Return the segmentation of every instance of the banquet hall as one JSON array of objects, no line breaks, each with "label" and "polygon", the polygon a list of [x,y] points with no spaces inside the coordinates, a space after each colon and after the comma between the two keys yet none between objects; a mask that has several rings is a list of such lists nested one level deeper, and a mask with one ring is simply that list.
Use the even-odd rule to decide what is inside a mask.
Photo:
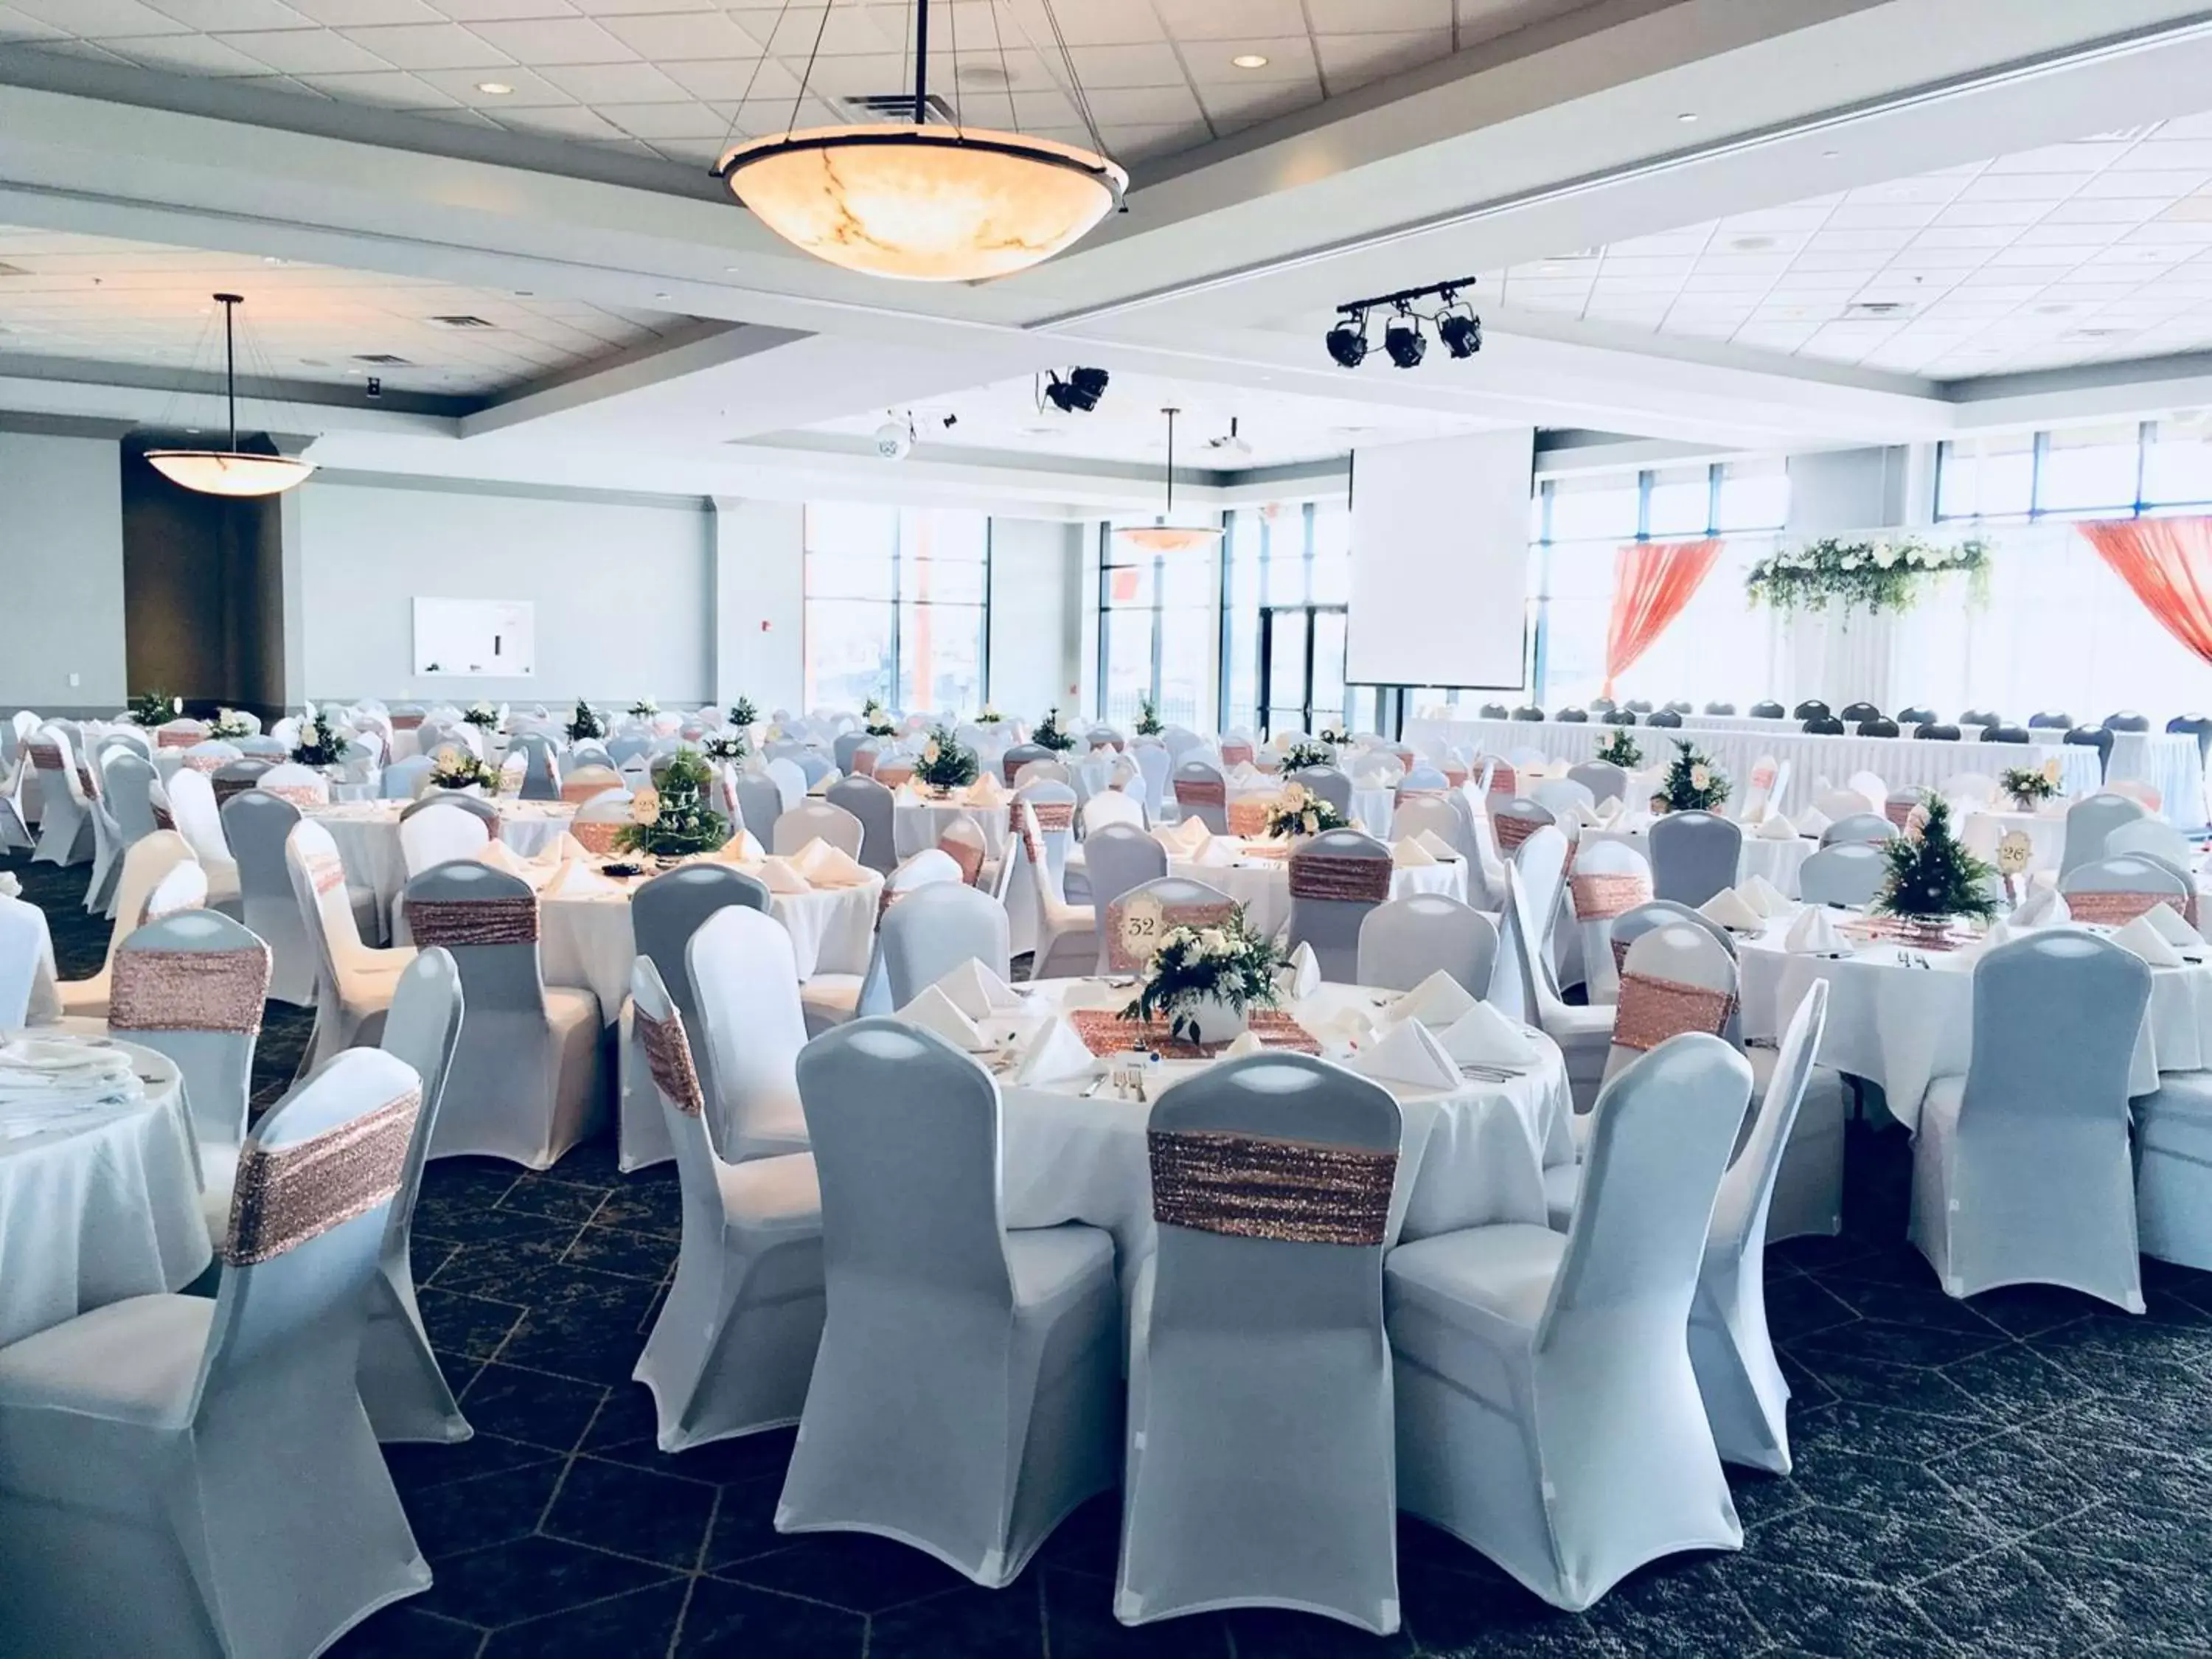
[{"label": "banquet hall", "polygon": [[2212,11],[2177,0],[0,0],[0,1658],[1620,1659],[2212,1654]]}]

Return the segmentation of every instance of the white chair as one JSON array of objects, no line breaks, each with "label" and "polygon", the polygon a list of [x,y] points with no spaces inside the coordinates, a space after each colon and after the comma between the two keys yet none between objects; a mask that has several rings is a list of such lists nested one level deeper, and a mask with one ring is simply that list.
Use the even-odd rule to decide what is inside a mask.
[{"label": "white chair", "polygon": [[404,868],[410,878],[444,862],[477,857],[490,841],[489,829],[481,817],[458,806],[440,802],[428,805],[404,816],[398,828]]},{"label": "white chair", "polygon": [[825,793],[826,803],[850,812],[863,828],[861,847],[855,855],[866,866],[887,875],[898,863],[896,844],[896,804],[890,789],[872,777],[847,777],[830,784]]},{"label": "white chair", "polygon": [[274,766],[261,775],[255,787],[301,808],[328,804],[331,797],[329,779],[311,767],[289,762]]},{"label": "white chair", "polygon": [[[908,889],[886,908],[878,928],[889,1006],[902,1008],[922,990],[971,958],[1003,980],[1009,971],[1009,935],[1006,909],[989,897],[954,880],[942,879]],[[926,852],[916,859],[938,856]]]},{"label": "white chair", "polygon": [[1619,969],[1613,948],[1613,924],[1620,916],[1655,897],[1651,866],[1641,853],[1626,842],[1602,839],[1584,841],[1577,849],[1569,879],[1571,908],[1581,937],[1583,965],[1589,1002],[1605,1005],[1618,1000]]},{"label": "white chair", "polygon": [[1807,857],[1798,869],[1799,896],[1807,903],[1863,908],[1872,903],[1887,881],[1888,864],[1881,846],[1861,842],[1825,846]]},{"label": "white chair", "polygon": [[102,968],[84,980],[60,981],[57,988],[63,1016],[103,1019],[108,1013],[113,960],[121,941],[146,921],[149,903],[159,884],[177,866],[195,862],[191,848],[183,836],[173,831],[157,831],[135,843],[125,854],[117,887],[117,918],[111,929]]},{"label": "white chair", "polygon": [[318,953],[317,1014],[310,1064],[319,1064],[359,1041],[375,1042],[399,975],[416,954],[412,946],[376,950],[363,944],[358,929],[356,903],[336,845],[325,827],[305,819],[292,828],[284,846],[287,868],[304,923]]},{"label": "white chair", "polygon": [[626,791],[611,790],[592,796],[579,805],[571,821],[570,834],[589,852],[604,858],[617,852],[617,840],[633,820],[632,798]]},{"label": "white chair", "polygon": [[1936,1079],[1923,1101],[1915,1146],[1910,1237],[1934,1267],[1945,1293],[1958,1298],[2014,1283],[2061,1285],[2142,1313],[2127,1090],[2130,1061],[2150,992],[2150,969],[2136,957],[2106,939],[2070,929],[2037,931],[1987,951],[1974,966],[1973,1037],[1967,1075]]},{"label": "white chair", "polygon": [[[1382,1086],[1316,1059],[1280,1054],[1226,1062],[1167,1089],[1148,1120],[1158,1248],[1143,1267],[1133,1302],[1122,1534],[1114,1612],[1125,1625],[1232,1607],[1281,1607],[1327,1615],[1385,1636],[1399,1626],[1390,1354],[1382,1314],[1382,1249],[1401,1134],[1399,1107]],[[1289,1170],[1300,1171],[1298,1215],[1286,1225],[1274,1196]],[[1304,1176],[1318,1149],[1326,1149],[1327,1168]]]},{"label": "white chair", "polygon": [[161,1654],[166,1659],[316,1654],[369,1613],[432,1583],[354,1386],[366,1297],[417,1106],[417,1083],[407,1066],[385,1054],[343,1054],[314,1073],[263,1121],[240,1157],[240,1203],[216,1297],[141,1296],[110,1304],[0,1350],[0,1624],[11,1650],[50,1659]]},{"label": "white chair", "polygon": [[1655,895],[1696,907],[1704,904],[1721,890],[1732,887],[1739,878],[1743,835],[1741,823],[1716,813],[1692,811],[1664,813],[1650,826],[1648,846]]},{"label": "white chair", "polygon": [[1365,919],[1391,896],[1395,871],[1389,846],[1364,832],[1346,828],[1323,831],[1295,844],[1288,860],[1287,880],[1291,905],[1285,940],[1291,947],[1303,943],[1312,948],[1324,981],[1357,982],[1359,940]]},{"label": "white chair", "polygon": [[201,1174],[203,1211],[213,1243],[222,1246],[228,1227],[234,1176],[246,1133],[252,1066],[270,970],[269,948],[240,922],[205,909],[185,909],[142,926],[123,941],[113,958],[107,1030],[168,1056],[180,1073]]},{"label": "white chair", "polygon": [[1881,775],[1868,769],[1862,769],[1852,774],[1847,781],[1845,787],[1850,792],[1860,796],[1868,805],[1869,811],[1881,811],[1892,792],[1887,783]]},{"label": "white chair", "polygon": [[2176,826],[2161,817],[2148,817],[2114,828],[2106,837],[2103,855],[2140,854],[2159,859],[2184,872],[2191,869],[2197,851]]},{"label": "white chair", "polygon": [[1138,795],[1116,788],[1109,788],[1092,793],[1083,804],[1079,814],[1084,834],[1087,837],[1110,824],[1129,825],[1141,831],[1148,826],[1145,805]]},{"label": "white chair", "polygon": [[2179,915],[2194,908],[2196,893],[2191,879],[2172,864],[2148,854],[2107,854],[2077,864],[2061,876],[2057,885],[2073,921],[2119,927],[2164,902]]},{"label": "white chair", "polygon": [[401,975],[392,1000],[380,1047],[416,1073],[421,1104],[389,1212],[362,1340],[356,1384],[379,1442],[459,1443],[473,1436],[429,1344],[417,1301],[411,1264],[411,1220],[447,1074],[459,1040],[465,1010],[459,969],[449,952],[435,945],[421,951]]},{"label": "white chair", "polygon": [[721,1158],[732,1163],[805,1150],[809,1139],[793,1067],[808,1036],[789,935],[772,917],[757,908],[732,905],[716,910],[693,932],[684,953],[703,1030],[698,1048],[704,1050],[714,1090],[708,1127],[713,1144]]},{"label": "white chair", "polygon": [[438,945],[453,952],[469,1012],[451,1067],[430,1150],[432,1158],[470,1154],[503,1158],[532,1169],[544,1170],[592,1133],[604,1113],[601,1010],[592,992],[545,985],[539,959],[538,896],[522,879],[478,862],[458,861],[437,866],[410,878],[401,898],[407,925],[418,949]]},{"label": "white chair", "polygon": [[775,783],[786,811],[793,810],[806,799],[809,787],[805,773],[795,761],[778,757],[773,757],[765,763],[764,770],[769,778]]},{"label": "white chair", "polygon": [[386,767],[380,775],[380,791],[383,799],[412,799],[428,787],[434,763],[434,757],[428,753],[418,753]]},{"label": "white chair", "polygon": [[631,971],[635,1022],[677,1158],[682,1199],[682,1239],[674,1279],[633,1374],[655,1401],[658,1447],[666,1453],[795,1422],[805,1404],[824,1318],[821,1199],[812,1157],[804,1152],[729,1163],[718,1155],[705,1121],[707,1103],[684,1021],[652,961],[640,956]]},{"label": "white chair", "polygon": [[955,860],[963,881],[980,889],[986,887],[991,866],[988,838],[974,816],[964,812],[944,824],[938,836],[937,848]]},{"label": "white chair", "polygon": [[32,861],[68,866],[85,861],[93,855],[94,836],[91,809],[77,773],[74,744],[67,732],[51,724],[40,727],[22,750],[38,782],[39,817],[37,842]]},{"label": "white chair", "polygon": [[623,781],[619,771],[611,766],[592,763],[586,763],[574,766],[562,776],[560,799],[566,802],[582,803],[590,801],[609,791],[624,791]]},{"label": "white chair", "polygon": [[1047,852],[1034,800],[1018,799],[1012,805],[1017,835],[1008,851],[1008,906],[1018,912],[1010,931],[1018,950],[1022,940],[1021,920],[1026,918],[1033,953],[1030,979],[1039,980],[1065,973],[1082,974],[1095,958],[1096,907],[1071,904],[1064,896],[1058,875]]},{"label": "white chair", "polygon": [[[240,871],[243,921],[271,950],[270,1000],[295,1006],[313,1006],[318,965],[314,946],[307,932],[284,860],[284,842],[302,816],[292,803],[256,789],[242,792],[222,805],[222,812],[226,835]],[[373,929],[378,923],[372,894],[368,911]]]},{"label": "white chair", "polygon": [[2062,879],[2077,866],[2104,856],[2107,839],[2112,831],[2149,816],[2141,803],[2125,796],[2106,791],[2076,800],[2065,812],[2065,831],[2059,872]]},{"label": "white chair", "polygon": [[2133,1102],[2136,1164],[2136,1194],[2139,1248],[2144,1255],[2203,1271],[2212,1271],[2212,1072],[2161,1073],[2160,1089]]},{"label": "white chair", "polygon": [[1415,894],[1385,902],[1369,913],[1360,927],[1356,983],[1383,989],[1411,990],[1437,971],[1446,972],[1475,999],[1486,999],[1494,975],[1498,931],[1488,917],[1446,894]]},{"label": "white chair", "polygon": [[788,855],[802,850],[809,842],[819,839],[857,860],[860,856],[866,832],[860,820],[849,811],[827,802],[809,800],[787,811],[774,822],[769,851],[777,855]]},{"label": "white chair", "polygon": [[1722,1181],[1708,1234],[1689,1326],[1690,1356],[1718,1452],[1723,1460],[1786,1475],[1791,1469],[1785,1409],[1790,1391],[1771,1347],[1765,1313],[1764,1249],[1769,1233],[1770,1206],[1825,1028],[1829,982],[1816,979],[1801,1002],[1781,1042],[1772,1074],[1742,1146]]},{"label": "white chair", "polygon": [[1816,790],[1811,805],[1832,822],[1870,814],[1880,817],[1880,800],[1870,801],[1859,791],[1824,787]]},{"label": "white chair", "polygon": [[1385,1260],[1385,1295],[1395,1368],[1400,1507],[1467,1541],[1540,1598],[1572,1612],[1588,1607],[1638,1566],[1680,1550],[1739,1548],[1743,1540],[1689,1355],[1686,1330],[1718,1188],[1741,1123],[1751,1084],[1748,1065],[1720,1039],[1692,1033],[1662,1045],[1607,1085],[1597,1104],[1583,1199],[1566,1234],[1522,1223],[1480,1227],[1400,1245]]},{"label": "white chair", "polygon": [[1000,1222],[1000,1105],[996,1085],[982,1067],[932,1034],[888,1018],[866,1018],[841,1027],[809,1044],[798,1065],[822,1193],[829,1315],[775,1522],[780,1533],[854,1529],[905,1541],[987,1588],[1011,1583],[1063,1516],[1115,1482],[1121,1321],[1109,1234],[1079,1224],[1010,1232]]},{"label": "white chair", "polygon": [[1503,872],[1506,901],[1499,921],[1499,946],[1488,999],[1504,1014],[1537,1027],[1560,1046],[1575,1104],[1595,1100],[1613,1038],[1614,1009],[1611,1005],[1575,1006],[1565,1003],[1553,981],[1548,953],[1540,961],[1531,950],[1530,940],[1549,936],[1533,921],[1519,869],[1509,865]]},{"label": "white chair", "polygon": [[181,768],[167,781],[166,787],[175,829],[187,840],[196,858],[208,874],[210,903],[234,914],[242,910],[242,894],[238,870],[224,834],[214,787],[207,775]]}]

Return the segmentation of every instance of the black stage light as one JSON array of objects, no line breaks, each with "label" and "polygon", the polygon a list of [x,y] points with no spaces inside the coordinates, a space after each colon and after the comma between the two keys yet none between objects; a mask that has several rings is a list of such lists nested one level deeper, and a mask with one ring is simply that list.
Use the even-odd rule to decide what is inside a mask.
[{"label": "black stage light", "polygon": [[1088,412],[1094,410],[1109,382],[1109,372],[1100,368],[1080,367],[1071,368],[1065,381],[1056,374],[1048,374],[1049,383],[1045,390],[1046,398],[1063,413]]},{"label": "black stage light", "polygon": [[1437,320],[1437,333],[1449,353],[1455,360],[1473,356],[1481,349],[1482,337],[1480,319],[1469,312],[1455,311],[1445,314]]},{"label": "black stage light", "polygon": [[1410,315],[1401,315],[1392,319],[1385,332],[1384,347],[1393,362],[1401,369],[1410,369],[1422,362],[1426,349],[1426,338],[1420,328],[1419,319]]},{"label": "black stage light", "polygon": [[1326,345],[1330,356],[1339,366],[1350,369],[1359,368],[1369,349],[1365,331],[1365,321],[1364,313],[1356,320],[1341,322],[1329,331],[1326,337]]}]

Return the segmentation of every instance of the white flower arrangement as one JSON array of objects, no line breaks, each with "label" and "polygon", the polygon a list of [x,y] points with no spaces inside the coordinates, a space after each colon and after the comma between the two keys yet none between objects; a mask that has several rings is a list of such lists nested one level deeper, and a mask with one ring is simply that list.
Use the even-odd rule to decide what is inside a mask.
[{"label": "white flower arrangement", "polygon": [[488,731],[497,727],[501,718],[496,706],[486,702],[480,701],[471,703],[462,716],[465,722]]},{"label": "white flower arrangement", "polygon": [[227,707],[219,708],[217,714],[208,728],[208,735],[210,739],[232,740],[254,734],[254,727],[252,722],[239,711]]},{"label": "white flower arrangement", "polygon": [[648,720],[659,714],[657,701],[648,696],[635,700],[629,707],[628,712],[632,717]]}]

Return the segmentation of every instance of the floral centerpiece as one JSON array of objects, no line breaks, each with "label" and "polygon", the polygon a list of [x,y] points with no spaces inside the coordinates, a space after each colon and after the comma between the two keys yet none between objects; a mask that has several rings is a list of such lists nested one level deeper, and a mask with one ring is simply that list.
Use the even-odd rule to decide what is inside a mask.
[{"label": "floral centerpiece", "polygon": [[1349,730],[1334,729],[1324,726],[1318,734],[1321,742],[1334,750],[1340,750],[1352,743],[1352,737]]},{"label": "floral centerpiece", "polygon": [[730,722],[738,728],[747,729],[758,723],[760,717],[757,706],[750,697],[740,696],[728,710]]},{"label": "floral centerpiece", "polygon": [[632,718],[649,721],[659,714],[657,701],[650,697],[643,697],[634,702],[629,707],[628,712]]},{"label": "floral centerpiece", "polygon": [[1055,752],[1066,752],[1073,749],[1075,743],[1073,737],[1061,729],[1059,718],[1060,713],[1056,707],[1048,711],[1031,734],[1031,742]]},{"label": "floral centerpiece", "polygon": [[1669,765],[1658,793],[1650,799],[1653,811],[1716,811],[1726,802],[1730,792],[1730,781],[1712,764],[1711,759],[1687,742],[1676,739],[1677,755]]},{"label": "floral centerpiece", "polygon": [[1142,1022],[1166,1019],[1171,1034],[1195,1042],[1215,1042],[1232,1037],[1243,1030],[1252,1009],[1275,1007],[1281,995],[1274,974],[1285,958],[1273,941],[1252,929],[1241,906],[1226,921],[1212,926],[1175,927],[1163,936],[1135,999],[1121,1012],[1122,1019]]},{"label": "floral centerpiece", "polygon": [[1325,830],[1349,827],[1346,817],[1329,801],[1297,783],[1288,784],[1268,808],[1266,822],[1267,834],[1277,837],[1297,837],[1315,835]]},{"label": "floral centerpiece", "polygon": [[1610,729],[1595,750],[1595,759],[1632,770],[1642,764],[1644,757],[1641,748],[1626,727],[1617,726]]},{"label": "floral centerpiece", "polygon": [[319,768],[336,765],[343,761],[350,750],[350,743],[334,728],[326,712],[317,710],[311,724],[303,724],[289,757],[294,763]]},{"label": "floral centerpiece", "polygon": [[1285,745],[1280,754],[1280,769],[1286,773],[1310,768],[1328,767],[1334,763],[1334,752],[1327,744],[1300,737]]},{"label": "floral centerpiece", "polygon": [[1785,613],[1799,610],[1820,612],[1834,604],[1846,612],[1858,607],[1874,612],[1909,611],[1936,578],[1964,574],[1971,579],[1971,596],[1977,603],[1986,597],[1989,559],[1987,544],[1978,539],[1942,544],[1909,535],[1863,538],[1825,538],[1793,549],[1783,549],[1754,565],[1747,578],[1747,592],[1754,604],[1767,604]]},{"label": "floral centerpiece", "polygon": [[975,717],[975,723],[981,725],[990,725],[1004,723],[1006,717],[988,702]]},{"label": "floral centerpiece", "polygon": [[216,716],[209,725],[208,734],[210,739],[230,741],[257,734],[253,721],[240,711],[228,708],[219,708]]},{"label": "floral centerpiece", "polygon": [[884,705],[872,696],[864,703],[861,715],[863,728],[867,735],[874,737],[887,737],[894,735],[896,729]]},{"label": "floral centerpiece", "polygon": [[182,714],[183,700],[157,689],[137,694],[130,698],[127,707],[129,720],[141,726],[150,727],[158,726]]},{"label": "floral centerpiece", "polygon": [[429,785],[440,790],[459,792],[477,789],[487,794],[496,793],[499,774],[487,762],[460,745],[443,745],[435,751],[428,776]]},{"label": "floral centerpiece", "polygon": [[750,751],[750,739],[743,728],[735,728],[707,733],[701,742],[703,751],[709,759],[718,763],[738,763],[746,759]]},{"label": "floral centerpiece", "polygon": [[574,711],[566,726],[566,733],[572,743],[603,738],[607,735],[608,726],[606,720],[583,699],[579,697]]},{"label": "floral centerpiece", "polygon": [[485,702],[478,701],[470,704],[462,715],[463,721],[486,731],[496,730],[501,721],[501,714],[496,706]]},{"label": "floral centerpiece", "polygon": [[1967,850],[1953,831],[1948,802],[1932,792],[1914,811],[1904,834],[1883,846],[1888,875],[1873,908],[1879,913],[1914,923],[1930,934],[1939,933],[1954,919],[1990,920],[1996,908],[1988,885],[1996,871]]},{"label": "floral centerpiece", "polygon": [[678,859],[718,849],[730,839],[729,822],[709,806],[705,794],[712,777],[705,763],[696,756],[681,753],[672,756],[662,770],[656,787],[639,790],[632,799],[632,821],[615,838],[618,850],[664,859]]},{"label": "floral centerpiece", "polygon": [[946,797],[952,790],[974,785],[980,775],[980,764],[975,751],[959,744],[949,728],[940,726],[933,729],[914,774],[917,780],[935,796]]},{"label": "floral centerpiece", "polygon": [[1164,726],[1158,715],[1156,700],[1149,696],[1140,696],[1138,716],[1134,723],[1134,733],[1139,736],[1158,736],[1164,732]]},{"label": "floral centerpiece", "polygon": [[2000,775],[2000,787],[2022,812],[2033,812],[2042,803],[2058,796],[2063,773],[2059,762],[2054,757],[2039,767],[2006,768]]}]

